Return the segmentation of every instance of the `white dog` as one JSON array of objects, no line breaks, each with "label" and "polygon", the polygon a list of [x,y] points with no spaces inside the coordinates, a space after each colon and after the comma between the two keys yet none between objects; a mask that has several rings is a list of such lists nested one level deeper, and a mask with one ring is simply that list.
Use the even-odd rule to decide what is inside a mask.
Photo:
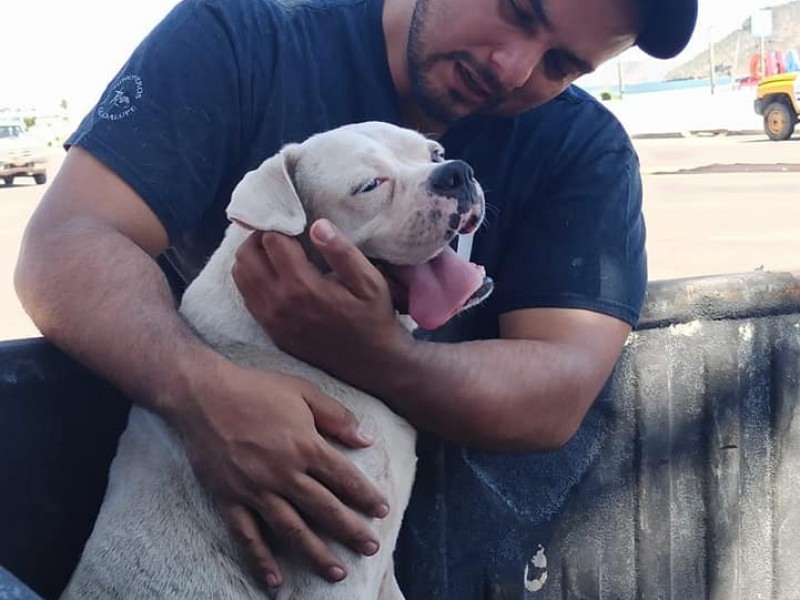
[{"label": "white dog", "polygon": [[239,549],[194,476],[180,441],[159,417],[134,406],[111,468],[109,484],[102,509],[63,599],[125,598],[331,600],[398,600],[403,598],[394,578],[392,554],[412,485],[415,468],[415,433],[409,424],[374,398],[278,350],[245,308],[231,275],[235,251],[253,230],[275,230],[291,235],[301,234],[313,219],[328,217],[370,258],[387,264],[393,278],[407,287],[411,317],[425,327],[435,327],[466,306],[482,300],[492,288],[482,269],[457,257],[447,244],[459,233],[472,232],[481,224],[484,208],[483,193],[465,162],[444,160],[441,146],[414,132],[383,123],[371,122],[342,127],[288,146],[244,177],[234,192],[227,213],[232,222],[220,247],[185,293],[180,311],[193,328],[218,351],[241,365],[295,375],[311,381],[349,408],[377,441],[366,450],[341,449],[387,495],[392,509],[389,517],[371,522],[382,548],[375,556],[365,557],[330,541],[347,566],[348,578],[334,585],[324,581],[294,557],[279,556],[284,582],[280,589],[267,592],[248,572]]}]

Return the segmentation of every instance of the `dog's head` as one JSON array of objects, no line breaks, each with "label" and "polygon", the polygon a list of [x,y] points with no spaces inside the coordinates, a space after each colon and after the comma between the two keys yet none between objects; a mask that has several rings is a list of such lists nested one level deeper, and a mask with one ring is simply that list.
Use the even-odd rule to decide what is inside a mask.
[{"label": "dog's head", "polygon": [[484,299],[492,289],[481,268],[458,258],[448,247],[455,235],[474,232],[481,224],[484,213],[484,195],[469,166],[462,161],[446,161],[441,145],[413,131],[385,123],[367,122],[342,127],[313,136],[301,144],[290,144],[246,175],[234,191],[228,211],[231,220],[251,229],[276,231],[295,236],[303,233],[307,223],[323,217],[329,219],[393,280],[393,290],[406,290],[409,314],[424,328],[437,327],[457,312]]}]

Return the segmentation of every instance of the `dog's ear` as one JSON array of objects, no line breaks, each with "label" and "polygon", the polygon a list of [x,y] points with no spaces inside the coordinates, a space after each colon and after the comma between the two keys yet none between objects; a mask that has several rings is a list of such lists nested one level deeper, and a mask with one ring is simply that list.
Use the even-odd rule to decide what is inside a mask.
[{"label": "dog's ear", "polygon": [[266,160],[256,169],[247,173],[233,191],[231,201],[226,211],[229,219],[246,227],[263,231],[275,231],[293,236],[301,234],[306,227],[306,215],[289,173],[294,170],[294,165],[297,159],[297,145],[288,145],[277,154]]}]

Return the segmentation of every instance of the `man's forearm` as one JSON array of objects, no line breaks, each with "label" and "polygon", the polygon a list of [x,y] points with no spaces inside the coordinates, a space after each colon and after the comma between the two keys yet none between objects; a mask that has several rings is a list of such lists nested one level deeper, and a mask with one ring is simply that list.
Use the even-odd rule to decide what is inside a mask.
[{"label": "man's forearm", "polygon": [[408,340],[385,352],[372,353],[368,364],[341,374],[348,381],[378,396],[417,427],[457,443],[493,450],[542,450],[560,447],[570,439],[580,424],[599,389],[586,384],[586,378],[578,376],[587,368],[580,355],[545,342],[502,339],[445,344]]},{"label": "man's forearm", "polygon": [[154,260],[129,240],[112,229],[76,219],[39,233],[35,220],[26,236],[15,277],[18,294],[34,322],[48,339],[117,386],[137,402],[169,418],[175,401],[172,391],[192,379],[192,375],[203,363],[214,360],[215,355],[196,338],[175,311],[168,284]]}]

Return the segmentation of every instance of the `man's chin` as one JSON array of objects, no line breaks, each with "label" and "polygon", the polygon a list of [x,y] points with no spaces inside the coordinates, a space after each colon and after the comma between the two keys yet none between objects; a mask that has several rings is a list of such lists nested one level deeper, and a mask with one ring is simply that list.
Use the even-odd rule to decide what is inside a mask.
[{"label": "man's chin", "polygon": [[427,119],[442,126],[449,127],[464,117],[450,108],[444,106],[440,103],[433,103],[426,101],[420,103],[420,108]]},{"label": "man's chin", "polygon": [[497,115],[496,110],[483,107],[469,107],[459,103],[454,103],[444,108],[440,106],[433,108],[422,106],[423,112],[428,119],[445,127],[449,127],[454,125],[469,118],[484,115]]},{"label": "man's chin", "polygon": [[[492,102],[488,102],[478,105],[470,103],[454,95],[453,100],[446,104],[441,102],[438,108],[438,114],[447,117],[448,121],[440,121],[447,125],[452,125],[458,122],[472,117],[487,116],[487,117],[498,116],[504,117],[519,114],[523,110],[516,110],[510,103]],[[426,111],[426,114],[431,114]]]},{"label": "man's chin", "polygon": [[477,105],[460,96],[455,90],[444,90],[435,94],[431,91],[430,86],[416,88],[416,98],[417,104],[424,116],[431,121],[444,127],[449,127],[468,118],[478,116],[510,116],[522,111],[503,110],[505,106],[512,103],[493,101]]}]

